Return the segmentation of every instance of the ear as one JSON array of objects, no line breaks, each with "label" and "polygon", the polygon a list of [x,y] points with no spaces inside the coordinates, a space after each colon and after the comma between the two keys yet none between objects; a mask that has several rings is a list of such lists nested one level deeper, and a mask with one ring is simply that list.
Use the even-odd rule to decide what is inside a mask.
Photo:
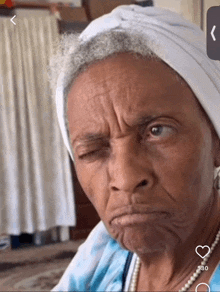
[{"label": "ear", "polygon": [[216,135],[218,134],[214,133],[213,138],[213,152],[214,166],[216,167],[220,167],[220,138]]}]

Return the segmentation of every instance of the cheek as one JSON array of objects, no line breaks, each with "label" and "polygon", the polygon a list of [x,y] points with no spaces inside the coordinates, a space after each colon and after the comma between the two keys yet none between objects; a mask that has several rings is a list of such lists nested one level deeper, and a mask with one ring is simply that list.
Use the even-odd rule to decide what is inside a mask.
[{"label": "cheek", "polygon": [[100,169],[94,169],[94,167],[93,166],[81,167],[76,165],[76,170],[78,179],[80,184],[88,198],[91,202],[95,208],[101,218],[103,218],[106,208],[108,200],[109,195],[108,188],[107,173],[103,167]]},{"label": "cheek", "polygon": [[81,186],[83,189],[85,193],[91,202],[93,203],[93,198],[94,190],[92,186],[91,182],[93,178],[91,171],[88,171],[90,170],[82,167],[79,167],[77,163],[76,164],[76,169],[77,177]]},{"label": "cheek", "polygon": [[162,186],[167,192],[173,196],[173,199],[177,201],[179,206],[186,206],[187,210],[200,207],[207,201],[210,194],[212,180],[211,156],[211,144],[209,139],[205,139],[201,135],[184,141],[181,141],[172,149],[160,151],[158,153],[155,166],[156,171],[159,175],[160,182]]}]

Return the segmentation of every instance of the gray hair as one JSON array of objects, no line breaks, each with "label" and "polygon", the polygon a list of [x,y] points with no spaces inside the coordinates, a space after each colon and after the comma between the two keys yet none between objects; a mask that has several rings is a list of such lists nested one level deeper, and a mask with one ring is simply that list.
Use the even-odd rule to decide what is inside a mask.
[{"label": "gray hair", "polygon": [[146,36],[136,34],[128,32],[110,30],[110,31],[105,32],[98,35],[86,42],[82,42],[79,37],[79,33],[71,34],[64,34],[59,44],[57,44],[57,54],[52,57],[48,69],[49,80],[54,96],[57,84],[57,80],[60,73],[64,72],[64,87],[65,123],[69,133],[69,127],[67,115],[67,97],[72,85],[80,73],[84,72],[89,66],[101,60],[104,60],[119,53],[127,53],[131,54],[136,58],[145,58],[162,62],[173,72],[175,78],[182,83],[186,83],[184,79],[175,71],[165,63],[150,49],[156,45],[146,38]]}]

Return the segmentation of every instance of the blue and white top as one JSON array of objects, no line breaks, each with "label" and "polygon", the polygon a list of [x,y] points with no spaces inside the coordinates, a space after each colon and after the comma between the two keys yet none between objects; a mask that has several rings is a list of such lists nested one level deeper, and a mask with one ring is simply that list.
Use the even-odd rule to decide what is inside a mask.
[{"label": "blue and white top", "polygon": [[[111,292],[117,292],[128,291],[135,263],[137,256],[134,254],[122,248],[108,233],[102,221],[92,230],[92,231],[85,242],[79,247],[78,251],[69,265],[58,284],[52,289],[53,292],[58,291],[76,291],[80,292],[91,291],[102,292],[106,291]],[[209,284],[211,292],[220,292],[220,262],[215,271]]]}]

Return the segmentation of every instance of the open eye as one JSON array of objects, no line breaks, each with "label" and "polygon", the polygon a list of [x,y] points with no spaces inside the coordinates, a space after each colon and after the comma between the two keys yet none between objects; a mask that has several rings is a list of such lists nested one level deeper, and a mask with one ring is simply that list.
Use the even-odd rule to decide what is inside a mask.
[{"label": "open eye", "polygon": [[147,138],[149,137],[153,137],[164,138],[168,137],[173,134],[174,130],[173,127],[169,126],[161,125],[155,125],[151,127],[149,132],[147,134]]}]

